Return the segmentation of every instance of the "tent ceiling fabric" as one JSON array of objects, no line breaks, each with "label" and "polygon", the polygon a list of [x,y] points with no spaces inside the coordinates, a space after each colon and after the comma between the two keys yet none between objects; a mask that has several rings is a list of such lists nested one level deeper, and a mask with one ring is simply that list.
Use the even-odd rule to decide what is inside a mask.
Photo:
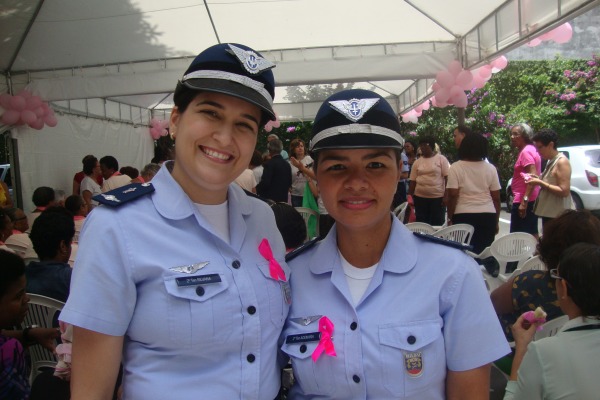
[{"label": "tent ceiling fabric", "polygon": [[363,0],[173,0],[167,2],[156,0],[78,0],[0,0],[0,69],[7,78],[0,85],[0,91],[17,91],[26,86],[35,93],[50,101],[97,98],[154,110],[168,109],[172,101],[169,94],[191,60],[199,51],[218,42],[242,42],[256,48],[278,65],[274,71],[279,88],[276,98],[276,109],[283,119],[308,119],[314,116],[315,104],[324,99],[312,98],[293,103],[286,99],[285,87],[298,85],[352,83],[357,87],[373,88],[390,99],[399,112],[427,97],[436,73],[454,59],[460,59],[466,67],[476,66],[600,4],[600,0],[404,0],[380,0],[367,2]]}]

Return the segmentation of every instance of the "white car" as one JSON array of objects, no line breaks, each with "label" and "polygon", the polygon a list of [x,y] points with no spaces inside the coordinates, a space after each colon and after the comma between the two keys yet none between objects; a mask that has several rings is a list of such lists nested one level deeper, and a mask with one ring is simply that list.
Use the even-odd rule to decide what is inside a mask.
[{"label": "white car", "polygon": [[[600,210],[600,189],[599,185],[600,167],[600,145],[583,145],[579,146],[560,147],[557,149],[569,158],[572,170],[571,179],[571,195],[576,208],[579,209]],[[508,182],[506,190],[507,198],[507,209],[509,213],[513,198],[511,189],[512,177]]]}]

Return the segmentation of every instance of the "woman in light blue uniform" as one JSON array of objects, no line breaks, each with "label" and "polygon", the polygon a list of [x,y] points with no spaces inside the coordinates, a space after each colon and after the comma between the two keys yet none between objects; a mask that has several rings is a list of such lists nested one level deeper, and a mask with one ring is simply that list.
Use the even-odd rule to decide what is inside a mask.
[{"label": "woman in light blue uniform", "polygon": [[336,222],[327,237],[307,249],[292,254],[287,261],[294,272],[292,279],[292,304],[282,338],[282,349],[292,360],[295,383],[289,394],[289,399],[480,399],[489,397],[489,364],[510,351],[494,312],[479,269],[471,258],[459,250],[414,236],[389,211],[400,174],[400,154],[403,143],[396,114],[382,96],[366,90],[348,90],[332,95],[321,107],[316,117],[311,144],[317,180],[325,206]]},{"label": "woman in light blue uniform", "polygon": [[268,119],[274,119],[272,104],[274,93],[273,65],[247,46],[222,43],[205,50],[192,63],[176,87],[169,131],[175,139],[175,160],[164,164],[150,184],[133,184],[102,195],[100,202],[110,205],[99,207],[90,214],[81,235],[78,256],[74,271],[70,296],[60,318],[74,325],[72,369],[72,399],[106,399],[111,397],[121,360],[123,364],[123,399],[274,399],[281,383],[277,341],[289,309],[288,268],[284,261],[285,248],[268,205],[248,195],[232,182],[247,167],[255,147],[259,129]]}]

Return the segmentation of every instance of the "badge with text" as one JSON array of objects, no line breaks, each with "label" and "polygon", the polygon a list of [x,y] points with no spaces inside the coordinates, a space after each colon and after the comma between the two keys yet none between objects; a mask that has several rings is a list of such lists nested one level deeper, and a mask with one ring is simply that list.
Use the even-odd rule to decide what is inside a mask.
[{"label": "badge with text", "polygon": [[404,353],[404,362],[407,373],[411,377],[418,377],[422,374],[423,370],[423,360],[421,352],[415,352],[411,353]]},{"label": "badge with text", "polygon": [[319,332],[313,332],[309,333],[291,335],[286,336],[286,344],[304,343],[311,342],[318,342],[321,338],[321,333]]},{"label": "badge with text", "polygon": [[280,281],[281,289],[282,290],[282,294],[286,303],[286,304],[290,305],[292,301],[291,292],[291,288],[289,282],[285,281]]},{"label": "badge with text", "polygon": [[219,274],[210,274],[206,275],[201,275],[185,277],[180,277],[176,278],[176,282],[178,287],[192,286],[196,286],[201,285],[221,282],[221,278],[220,278]]}]

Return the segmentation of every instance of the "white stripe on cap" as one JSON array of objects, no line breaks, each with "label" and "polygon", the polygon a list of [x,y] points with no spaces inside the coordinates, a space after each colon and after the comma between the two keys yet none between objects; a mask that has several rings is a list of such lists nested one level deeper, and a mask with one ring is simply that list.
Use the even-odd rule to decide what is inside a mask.
[{"label": "white stripe on cap", "polygon": [[254,90],[264,97],[272,107],[273,104],[273,99],[270,94],[265,88],[263,83],[254,80],[246,76],[218,70],[198,70],[183,76],[182,83],[190,79],[219,79],[231,81],[241,84]]},{"label": "white stripe on cap", "polygon": [[325,139],[342,134],[349,134],[362,133],[379,135],[387,137],[397,141],[400,146],[403,146],[404,141],[399,133],[390,129],[374,125],[366,124],[351,124],[347,125],[337,126],[323,130],[314,136],[311,140],[309,150],[313,150],[317,143]]}]

